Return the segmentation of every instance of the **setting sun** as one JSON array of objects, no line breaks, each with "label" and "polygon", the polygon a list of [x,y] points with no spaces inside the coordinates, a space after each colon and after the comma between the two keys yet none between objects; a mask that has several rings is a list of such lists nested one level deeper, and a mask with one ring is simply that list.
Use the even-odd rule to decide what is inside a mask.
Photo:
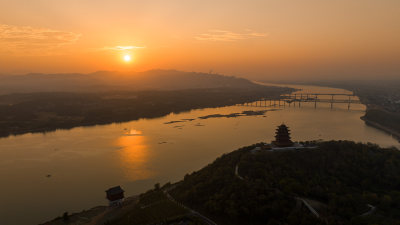
[{"label": "setting sun", "polygon": [[375,224],[400,225],[400,0],[146,0],[0,0],[0,188],[0,225],[62,224],[120,225],[131,224],[244,225],[278,224],[295,225]]},{"label": "setting sun", "polygon": [[127,62],[131,61],[131,56],[129,55],[124,55],[124,57],[123,58],[125,62]]}]

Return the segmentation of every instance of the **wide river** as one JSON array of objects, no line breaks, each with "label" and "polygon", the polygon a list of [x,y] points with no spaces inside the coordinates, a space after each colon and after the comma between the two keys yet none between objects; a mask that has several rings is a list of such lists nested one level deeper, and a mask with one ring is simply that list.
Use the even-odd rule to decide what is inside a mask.
[{"label": "wide river", "polygon": [[[384,147],[393,146],[400,147],[399,143],[389,135],[365,124],[360,118],[364,113],[366,106],[353,104],[349,111],[346,104],[334,104],[332,110],[329,104],[320,103],[314,109],[314,103],[303,103],[301,107],[277,106],[266,107],[236,106],[200,109],[177,114],[171,114],[157,119],[142,119],[124,123],[87,127],[80,127],[69,130],[60,130],[43,134],[28,134],[4,138],[0,138],[0,225],[14,225],[37,224],[54,218],[66,212],[76,212],[98,205],[106,205],[105,190],[116,185],[121,185],[128,195],[135,195],[153,187],[155,183],[173,182],[182,179],[184,175],[200,169],[222,154],[259,142],[270,142],[274,136],[275,128],[283,122],[290,127],[293,140],[353,140],[359,142],[374,142]],[[252,110],[256,111],[274,109],[264,115],[200,119],[199,117],[215,114],[229,114]],[[311,86],[286,85],[311,93],[350,93],[345,90]],[[167,123],[171,121],[184,121],[175,123]]]}]

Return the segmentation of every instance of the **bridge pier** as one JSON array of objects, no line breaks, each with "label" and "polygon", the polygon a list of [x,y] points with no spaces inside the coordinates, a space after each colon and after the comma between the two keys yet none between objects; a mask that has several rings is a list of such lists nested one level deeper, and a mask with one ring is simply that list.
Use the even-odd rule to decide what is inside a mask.
[{"label": "bridge pier", "polygon": [[350,110],[351,98],[351,96],[349,96],[348,99],[348,110]]},{"label": "bridge pier", "polygon": [[296,107],[296,94],[294,94],[294,99],[292,96],[291,99],[294,104],[293,108],[294,107]]},{"label": "bridge pier", "polygon": [[301,106],[301,102],[303,98],[303,96],[304,95],[300,94],[299,105],[300,108]]},{"label": "bridge pier", "polygon": [[[336,103],[342,103],[347,104],[347,107],[349,111],[352,103],[362,103],[358,100],[353,100],[352,98],[353,94],[344,94],[338,93],[340,94],[332,93],[299,93],[295,94],[282,95],[280,99],[274,99],[274,105],[276,106],[278,100],[279,106],[283,106],[286,107],[286,103],[285,101],[287,101],[289,107],[291,107],[291,103],[293,103],[293,107],[296,107],[298,101],[298,107],[301,107],[302,103],[303,102],[307,102],[314,103],[314,108],[317,108],[317,103],[319,102],[323,103],[327,103],[329,104],[331,109],[333,109],[333,104]],[[339,99],[335,99],[336,97],[337,96],[345,96],[349,99],[343,98]],[[320,98],[320,96],[326,96],[328,97],[324,97]],[[272,103],[270,99],[270,101],[270,106]],[[283,101],[283,103],[280,103],[280,101]],[[296,97],[299,96],[299,98]]]}]

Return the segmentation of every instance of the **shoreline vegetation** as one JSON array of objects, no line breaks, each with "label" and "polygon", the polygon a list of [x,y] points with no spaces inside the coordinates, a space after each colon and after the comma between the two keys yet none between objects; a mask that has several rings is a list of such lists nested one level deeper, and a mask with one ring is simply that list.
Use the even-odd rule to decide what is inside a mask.
[{"label": "shoreline vegetation", "polygon": [[97,93],[40,93],[12,94],[0,96],[0,137],[6,137],[12,135],[18,135],[28,133],[41,133],[54,131],[60,129],[69,129],[81,126],[90,126],[124,122],[145,118],[155,118],[165,116],[172,112],[179,113],[195,109],[221,107],[255,101],[264,98],[279,98],[280,94],[289,93],[295,89],[288,88],[274,87],[256,85],[250,88],[218,88],[160,91],[105,92]]},{"label": "shoreline vegetation", "polygon": [[362,116],[361,119],[368,125],[372,127],[376,128],[385,132],[388,134],[392,135],[395,138],[400,142],[400,132],[397,131],[390,128],[384,126],[376,122],[372,121],[368,119],[364,116]]},{"label": "shoreline vegetation", "polygon": [[270,151],[266,150],[257,152],[251,150],[263,143],[247,146],[223,155],[200,170],[184,176],[182,180],[173,184],[167,183],[162,186],[155,184],[153,189],[134,197],[129,197],[121,207],[112,207],[100,206],[74,214],[67,218],[62,216],[45,223],[55,225],[76,224],[77,220],[86,225],[99,225],[110,224],[117,225],[140,224],[164,224],[169,225],[182,223],[191,225],[214,224],[224,225],[257,224],[355,224],[359,225],[380,224],[394,225],[400,223],[400,193],[398,189],[400,182],[400,152],[394,148],[383,148],[371,143],[365,144],[348,141],[329,141],[317,142],[301,142],[316,147],[302,150]]},{"label": "shoreline vegetation", "polygon": [[386,110],[376,106],[377,105],[371,105],[367,103],[366,102],[366,98],[361,95],[357,95],[360,99],[362,103],[366,105],[366,108],[365,115],[359,118],[362,120],[369,126],[373,127],[382,131],[390,135],[400,142],[400,113],[395,113],[386,111]]}]

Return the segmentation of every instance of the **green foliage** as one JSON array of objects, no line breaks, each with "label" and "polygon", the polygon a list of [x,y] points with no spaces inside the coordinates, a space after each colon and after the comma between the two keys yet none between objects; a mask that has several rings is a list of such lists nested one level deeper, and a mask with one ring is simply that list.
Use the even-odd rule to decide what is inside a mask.
[{"label": "green foliage", "polygon": [[158,224],[178,224],[182,221],[195,225],[197,224],[202,225],[203,223],[197,218],[190,215],[188,211],[182,207],[168,199],[162,191],[158,189],[159,190],[151,190],[141,195],[138,204],[136,204],[134,208],[130,210],[124,215],[110,222],[110,224],[117,225],[135,225]]},{"label": "green foliage", "polygon": [[391,112],[381,109],[368,109],[365,114],[364,119],[368,121],[374,122],[400,133],[400,113],[396,112]]},{"label": "green foliage", "polygon": [[[252,146],[235,151],[219,158],[213,163],[199,171],[186,176],[172,192],[177,199],[193,207],[217,220],[222,224],[373,224],[400,224],[400,151],[391,149],[381,149],[377,145],[356,143],[348,141],[331,141],[320,143],[317,149],[309,149],[288,151],[251,153]],[[318,219],[296,201],[296,197],[312,199],[322,218]],[[376,211],[370,215],[360,216],[371,209],[366,204],[370,204],[376,207]],[[239,174],[246,179],[242,180],[235,176],[235,166],[239,164]]]},{"label": "green foliage", "polygon": [[69,216],[68,212],[64,212],[63,216],[62,217],[63,222],[64,221],[68,221],[69,220]]}]

